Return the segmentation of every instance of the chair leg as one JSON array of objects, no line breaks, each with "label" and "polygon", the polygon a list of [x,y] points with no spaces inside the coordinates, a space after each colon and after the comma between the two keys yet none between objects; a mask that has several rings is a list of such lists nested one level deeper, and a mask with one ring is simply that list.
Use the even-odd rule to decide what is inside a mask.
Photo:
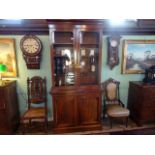
[{"label": "chair leg", "polygon": [[103,113],[103,119],[105,119],[105,116],[106,112],[104,108]]},{"label": "chair leg", "polygon": [[32,121],[33,120],[29,119],[29,124],[30,128],[32,125]]},{"label": "chair leg", "polygon": [[48,123],[48,121],[46,117],[45,119],[45,133],[47,133]]},{"label": "chair leg", "polygon": [[112,130],[112,118],[109,117],[110,127]]},{"label": "chair leg", "polygon": [[130,118],[126,117],[126,129],[128,126],[128,119]]},{"label": "chair leg", "polygon": [[23,118],[21,122],[22,127],[21,131],[22,129],[22,133],[24,136],[25,132],[25,124]]},{"label": "chair leg", "polygon": [[105,113],[103,111],[103,119],[105,119]]}]

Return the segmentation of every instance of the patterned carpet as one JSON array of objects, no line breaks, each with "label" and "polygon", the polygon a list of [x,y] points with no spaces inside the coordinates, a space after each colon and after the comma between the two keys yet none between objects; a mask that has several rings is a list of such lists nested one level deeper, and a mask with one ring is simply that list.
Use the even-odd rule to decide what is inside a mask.
[{"label": "patterned carpet", "polygon": [[[106,118],[103,122],[102,130],[87,131],[81,132],[64,133],[60,135],[155,135],[155,123],[145,124],[141,127],[139,127],[131,120],[130,119],[128,125],[127,129],[123,123],[124,122],[118,121],[114,121],[112,129],[110,128],[109,123],[107,119]],[[52,129],[53,127],[52,122],[49,122],[48,124],[48,128],[46,133],[44,129],[44,124],[35,122],[32,122],[32,125],[26,128],[25,136],[26,135],[53,135]],[[22,135],[22,125],[21,125],[15,134],[18,135]]]}]

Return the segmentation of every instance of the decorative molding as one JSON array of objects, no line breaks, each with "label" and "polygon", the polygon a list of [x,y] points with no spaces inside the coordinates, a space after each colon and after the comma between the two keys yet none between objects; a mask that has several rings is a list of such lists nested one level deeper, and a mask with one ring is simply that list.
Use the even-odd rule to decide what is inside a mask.
[{"label": "decorative molding", "polygon": [[3,35],[24,35],[28,34],[39,35],[48,35],[49,33],[49,32],[48,28],[43,29],[41,28],[34,28],[36,29],[28,28],[6,28],[4,29],[0,28],[0,34]]},{"label": "decorative molding", "polygon": [[23,19],[20,24],[19,22],[18,24],[14,22],[13,23],[11,19],[9,23],[8,19],[6,22],[4,20],[0,20],[0,34],[9,35],[19,35],[23,34],[21,35],[32,34],[38,34],[42,35],[50,33],[49,32],[48,25],[46,20],[42,19],[38,20],[40,19]]},{"label": "decorative molding", "polygon": [[9,23],[8,19],[7,21],[1,19],[0,22],[0,34],[5,35],[14,35],[37,34],[43,35],[46,34],[48,35],[49,33],[49,25],[56,24],[56,23],[61,26],[62,26],[62,23],[66,25],[70,24],[75,25],[80,24],[78,25],[91,24],[89,25],[97,24],[98,26],[99,27],[103,29],[103,34],[114,35],[155,35],[155,19],[140,19],[136,21],[138,22],[134,22],[131,20],[127,20],[126,22],[126,26],[120,26],[114,27],[110,26],[109,21],[108,19],[64,19],[25,19],[21,20],[21,23],[12,22],[12,20],[11,19]]}]

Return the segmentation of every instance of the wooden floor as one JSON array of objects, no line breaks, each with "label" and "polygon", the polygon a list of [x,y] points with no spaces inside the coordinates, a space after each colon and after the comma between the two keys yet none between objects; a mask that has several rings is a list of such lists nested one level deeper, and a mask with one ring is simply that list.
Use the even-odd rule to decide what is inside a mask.
[{"label": "wooden floor", "polygon": [[[62,135],[136,135],[155,134],[155,123],[144,124],[142,127],[138,127],[135,122],[134,122],[131,120],[129,120],[128,127],[126,128],[122,121],[117,121],[113,122],[113,126],[111,130],[109,123],[107,119],[104,119],[103,123],[102,130],[87,131],[81,132],[76,132],[61,134]],[[35,122],[32,122],[32,123],[31,127],[28,128],[25,134],[28,135],[53,135],[52,128],[52,123],[49,123],[48,126],[48,130],[45,134],[44,129],[44,128],[43,124]],[[22,127],[21,125],[15,134],[17,135],[21,135],[22,133]]]}]

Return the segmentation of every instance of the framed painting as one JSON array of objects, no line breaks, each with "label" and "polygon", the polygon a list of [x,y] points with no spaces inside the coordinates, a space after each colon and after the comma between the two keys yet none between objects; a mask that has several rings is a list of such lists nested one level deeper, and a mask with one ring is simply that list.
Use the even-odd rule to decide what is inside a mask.
[{"label": "framed painting", "polygon": [[10,38],[0,38],[0,64],[2,64],[6,65],[7,70],[5,70],[7,71],[2,73],[2,77],[17,77],[17,69],[16,58],[15,47],[15,43],[14,39]]},{"label": "framed painting", "polygon": [[150,68],[150,67],[155,65],[155,40],[124,40],[123,45],[123,49],[122,66],[122,73],[125,74],[131,74],[144,73],[146,68],[147,69]]}]

